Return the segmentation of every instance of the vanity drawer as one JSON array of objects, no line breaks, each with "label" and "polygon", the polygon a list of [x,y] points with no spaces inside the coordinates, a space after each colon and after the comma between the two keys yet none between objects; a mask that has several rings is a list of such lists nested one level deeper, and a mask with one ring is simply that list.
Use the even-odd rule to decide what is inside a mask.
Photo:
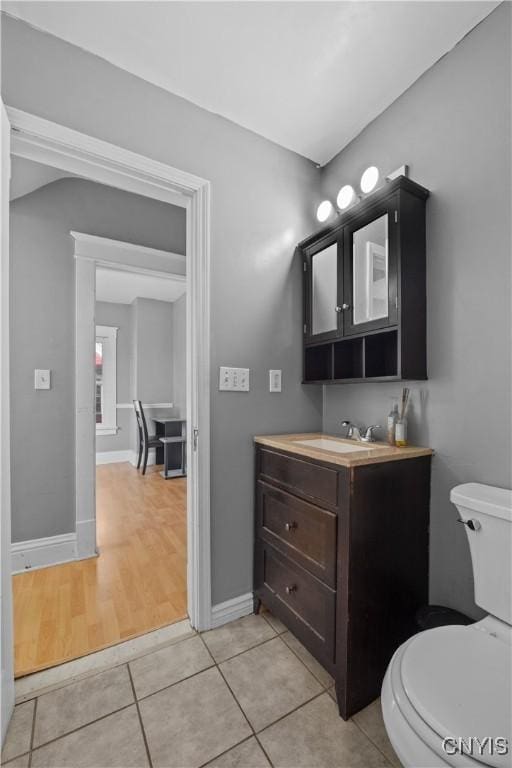
[{"label": "vanity drawer", "polygon": [[335,588],[336,564],[336,538],[337,518],[336,514],[322,509],[263,482],[259,480],[257,488],[257,535],[297,561],[306,569],[330,586]]},{"label": "vanity drawer", "polygon": [[260,449],[259,471],[263,478],[277,483],[292,492],[297,492],[313,499],[322,504],[326,504],[335,508],[338,504],[338,474],[336,470],[313,463],[309,461],[305,461],[266,449]]},{"label": "vanity drawer", "polygon": [[262,599],[305,644],[318,657],[332,663],[334,652],[335,604],[335,592],[291,560],[276,550],[271,546],[260,541],[258,545],[258,556],[259,561],[257,565],[259,588]]}]

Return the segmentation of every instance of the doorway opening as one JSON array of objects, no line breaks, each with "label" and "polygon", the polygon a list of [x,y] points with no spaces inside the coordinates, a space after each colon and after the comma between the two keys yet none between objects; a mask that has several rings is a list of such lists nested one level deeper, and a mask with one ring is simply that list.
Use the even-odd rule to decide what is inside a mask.
[{"label": "doorway opening", "polygon": [[[166,480],[158,474],[157,465],[149,461],[145,475],[135,475],[149,481],[161,480],[161,491],[178,499],[182,518],[176,529],[176,540],[186,553],[188,584],[187,609],[193,628],[208,629],[211,620],[209,510],[208,331],[209,272],[208,267],[208,228],[209,186],[207,182],[75,132],[14,110],[9,110],[11,126],[17,129],[11,136],[12,157],[34,160],[44,166],[155,200],[183,206],[187,216],[187,262],[190,266],[188,299],[186,313],[186,417],[186,476]],[[84,439],[96,430],[95,384],[96,374],[95,356],[89,356],[89,374],[84,378],[80,376],[79,344],[75,346],[76,391],[74,400],[75,422],[74,462],[75,466],[76,518],[75,531],[30,540],[31,551],[44,559],[52,545],[58,563],[70,560],[69,567],[95,559],[97,535],[102,550],[101,532],[96,530],[94,481],[86,487],[84,481],[97,471],[94,443]],[[152,396],[146,404],[150,424],[176,417],[174,398],[157,401]],[[86,628],[77,609],[71,620],[70,635],[102,635],[94,621]],[[145,265],[137,270],[132,253],[127,259],[117,258],[120,272],[158,273],[169,269],[169,263],[153,270]],[[80,253],[75,262],[76,274],[83,277],[92,269],[95,281],[97,264]],[[44,562],[29,563],[28,576],[34,577],[38,571],[51,581],[50,570]],[[148,481],[141,494],[157,508],[161,505]],[[130,461],[102,463],[97,470],[114,471],[114,465],[126,464],[125,469],[137,471]],[[153,609],[154,626],[162,626],[175,620]],[[79,281],[82,290],[76,289],[76,310],[84,310],[84,283]],[[118,642],[139,632],[126,622]],[[22,556],[23,546],[27,541],[13,542],[12,556]],[[47,622],[40,633],[51,644],[51,628]],[[85,407],[82,396],[87,390],[91,395],[91,408]],[[107,479],[97,494],[109,498]],[[94,324],[90,343],[95,351],[97,329]],[[159,537],[148,537],[154,553]],[[94,293],[87,300],[95,313]],[[176,609],[176,621],[182,611],[183,599]],[[71,590],[74,582],[72,577],[64,589]],[[41,547],[39,539],[52,539]],[[111,644],[98,641],[97,648]],[[134,608],[133,590],[128,590]],[[39,611],[49,608],[43,601]],[[81,601],[87,609],[87,596]],[[55,618],[46,614],[49,623]],[[157,592],[159,581],[154,578]],[[161,410],[155,413],[155,403]],[[98,515],[98,530],[102,524]]]},{"label": "doorway opening", "polygon": [[[106,597],[114,611],[105,622],[97,602],[98,635],[94,640],[95,644],[118,642],[187,618],[187,579],[186,445],[187,441],[186,400],[186,278],[181,274],[158,275],[127,269],[119,270],[96,263],[95,340],[94,361],[95,379],[96,467],[96,545],[99,558],[89,564],[96,572],[96,583],[107,587]],[[143,264],[145,255],[141,250],[136,256]],[[102,243],[102,254],[108,245]]]},{"label": "doorway opening", "polygon": [[[15,676],[20,676],[59,664],[187,618],[186,455],[187,442],[186,331],[186,212],[180,208],[73,176],[50,179],[39,163],[14,161],[12,174],[11,235],[13,309],[12,406],[14,455],[21,453],[27,410],[40,427],[32,437],[33,474],[27,475],[17,461],[13,466],[14,604]],[[45,363],[47,388],[33,387],[25,369],[33,357],[36,366]],[[24,323],[21,308],[30,303],[39,320],[38,333]],[[62,300],[44,315],[58,279],[62,296],[75,296],[77,301]],[[132,241],[116,240],[91,233],[106,232],[129,236]],[[26,498],[39,499],[36,514],[30,514]],[[25,270],[30,269],[39,288],[36,297]],[[68,481],[75,467],[79,473],[75,489]],[[92,473],[84,456],[95,456]],[[153,247],[168,244],[184,253]],[[32,253],[37,245],[39,262],[34,265]],[[69,229],[77,222],[87,233]],[[63,377],[75,365],[75,377]],[[75,391],[75,414],[69,406]],[[28,192],[24,185],[31,178]]]}]

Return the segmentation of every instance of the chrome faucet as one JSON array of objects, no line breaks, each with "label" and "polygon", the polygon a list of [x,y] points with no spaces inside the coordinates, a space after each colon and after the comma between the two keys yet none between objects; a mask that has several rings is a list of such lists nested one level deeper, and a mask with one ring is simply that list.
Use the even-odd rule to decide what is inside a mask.
[{"label": "chrome faucet", "polygon": [[[347,420],[342,420],[342,426],[347,428],[346,438],[363,442],[375,442],[375,439],[373,435],[373,431],[380,428],[380,425],[371,425],[366,430],[362,427],[360,427]],[[364,432],[364,435],[361,433]]]}]

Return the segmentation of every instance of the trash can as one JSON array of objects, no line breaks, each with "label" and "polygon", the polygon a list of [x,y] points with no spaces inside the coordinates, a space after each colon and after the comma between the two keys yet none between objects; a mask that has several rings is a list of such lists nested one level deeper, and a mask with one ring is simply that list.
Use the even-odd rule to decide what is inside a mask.
[{"label": "trash can", "polygon": [[448,625],[468,625],[474,623],[474,620],[470,618],[458,611],[453,609],[437,605],[428,605],[420,607],[416,614],[416,620],[419,631],[422,631]]}]

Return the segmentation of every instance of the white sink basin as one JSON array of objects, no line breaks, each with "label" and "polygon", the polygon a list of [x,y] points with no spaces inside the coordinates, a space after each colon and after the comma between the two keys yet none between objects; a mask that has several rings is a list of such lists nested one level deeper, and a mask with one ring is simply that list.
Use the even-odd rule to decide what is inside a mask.
[{"label": "white sink basin", "polygon": [[315,438],[315,439],[293,440],[294,443],[308,447],[339,453],[350,453],[365,450],[370,450],[376,447],[366,443],[359,442],[351,444],[347,442],[342,442],[337,440],[326,438]]}]

